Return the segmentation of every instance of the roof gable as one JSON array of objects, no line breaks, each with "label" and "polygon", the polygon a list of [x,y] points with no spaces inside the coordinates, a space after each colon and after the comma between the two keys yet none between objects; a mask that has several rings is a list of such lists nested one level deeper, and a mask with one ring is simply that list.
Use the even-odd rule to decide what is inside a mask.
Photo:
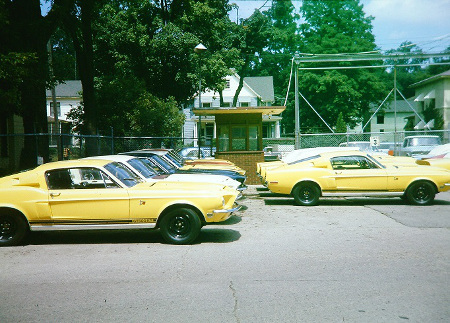
[{"label": "roof gable", "polygon": [[[56,85],[55,90],[55,92],[57,97],[81,97],[82,86],[80,80],[67,80],[60,84]],[[46,95],[47,97],[51,97],[51,90],[47,90]]]},{"label": "roof gable", "polygon": [[449,78],[450,76],[450,70],[447,71],[442,73],[441,73],[426,79],[418,82],[411,85],[409,86],[413,88],[422,86],[428,83],[434,82],[439,80],[443,78]]}]

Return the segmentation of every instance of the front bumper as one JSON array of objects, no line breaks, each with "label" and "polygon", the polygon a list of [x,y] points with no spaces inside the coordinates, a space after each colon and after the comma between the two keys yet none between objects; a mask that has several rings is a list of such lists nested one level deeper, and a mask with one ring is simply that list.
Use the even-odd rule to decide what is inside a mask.
[{"label": "front bumper", "polygon": [[240,210],[242,206],[240,205],[235,204],[234,208],[229,209],[225,209],[213,210],[212,213],[208,213],[207,216],[207,222],[221,222],[226,220],[231,217],[232,213]]},{"label": "front bumper", "polygon": [[242,206],[240,205],[235,205],[237,206],[231,209],[228,209],[214,210],[213,211],[214,214],[221,213],[232,213],[237,211],[241,209]]}]

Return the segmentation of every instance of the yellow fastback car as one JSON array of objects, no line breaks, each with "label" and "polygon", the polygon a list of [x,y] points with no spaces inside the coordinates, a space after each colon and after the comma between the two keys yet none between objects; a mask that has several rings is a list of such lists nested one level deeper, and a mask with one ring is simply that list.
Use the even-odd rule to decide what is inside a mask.
[{"label": "yellow fastback car", "polygon": [[224,185],[207,183],[162,182],[148,183],[143,182],[126,167],[118,163],[105,160],[76,160],[44,164],[32,170],[0,178],[0,245],[15,245],[20,243],[30,231],[62,230],[159,228],[163,237],[167,242],[175,244],[191,244],[197,237],[202,226],[208,223],[224,221],[230,217],[231,213],[239,209],[235,202],[239,192]]},{"label": "yellow fastback car", "polygon": [[442,168],[418,165],[414,167],[392,165],[388,164],[384,165],[367,153],[355,151],[321,153],[292,164],[283,164],[278,167],[267,169],[262,182],[274,193],[291,194],[297,204],[307,206],[316,205],[321,196],[394,196],[401,197],[416,205],[426,205],[433,201],[436,193],[450,190],[450,171]]}]

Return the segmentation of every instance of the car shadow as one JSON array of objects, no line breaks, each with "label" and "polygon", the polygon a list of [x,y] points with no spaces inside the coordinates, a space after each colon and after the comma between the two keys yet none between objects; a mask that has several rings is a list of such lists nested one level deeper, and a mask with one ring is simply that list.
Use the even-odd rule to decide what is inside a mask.
[{"label": "car shadow", "polygon": [[[86,244],[138,244],[142,243],[159,244],[168,244],[162,237],[159,230],[90,230],[88,231],[65,231],[31,232],[26,240],[25,245],[43,245]],[[236,230],[217,228],[208,228],[207,226],[202,228],[200,233],[194,244],[209,243],[228,243],[236,241],[240,238],[240,233]]]},{"label": "car shadow", "polygon": [[[412,205],[406,201],[405,201],[400,198],[321,198],[319,201],[318,206],[356,206],[391,205]],[[265,198],[264,201],[265,205],[296,205],[294,199],[291,197],[283,195],[282,198],[272,198],[275,196],[271,196],[271,198]],[[436,199],[431,205],[450,205],[450,201]]]},{"label": "car shadow", "polygon": [[[233,225],[238,223],[242,221],[242,218],[239,216],[233,214],[230,218],[225,221],[221,222],[213,223],[213,225],[222,226]],[[244,209],[244,206],[240,209],[243,210],[248,208],[246,206]],[[208,226],[207,226],[203,228],[208,228]]]}]

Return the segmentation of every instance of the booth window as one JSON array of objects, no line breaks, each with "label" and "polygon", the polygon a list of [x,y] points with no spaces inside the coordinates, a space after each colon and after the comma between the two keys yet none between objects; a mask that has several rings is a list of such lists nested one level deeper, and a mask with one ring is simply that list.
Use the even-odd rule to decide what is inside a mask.
[{"label": "booth window", "polygon": [[253,151],[258,150],[258,126],[254,125],[250,125],[248,128],[249,134],[249,149],[247,150]]},{"label": "booth window", "polygon": [[218,127],[218,139],[217,137],[218,143],[218,150],[221,151],[229,151],[229,127],[225,125],[223,125]]},{"label": "booth window", "polygon": [[232,129],[232,144],[231,142],[232,149],[230,150],[246,150],[246,127],[244,126],[233,126]]}]

